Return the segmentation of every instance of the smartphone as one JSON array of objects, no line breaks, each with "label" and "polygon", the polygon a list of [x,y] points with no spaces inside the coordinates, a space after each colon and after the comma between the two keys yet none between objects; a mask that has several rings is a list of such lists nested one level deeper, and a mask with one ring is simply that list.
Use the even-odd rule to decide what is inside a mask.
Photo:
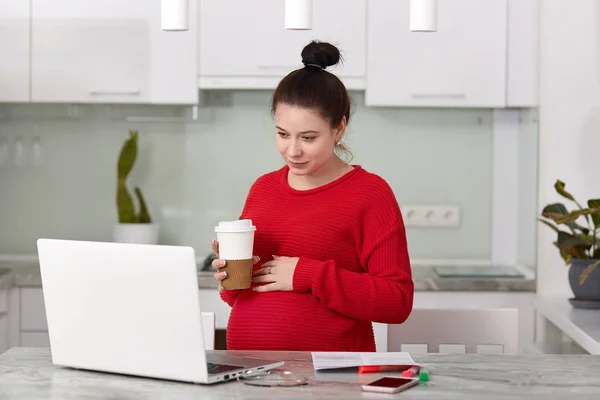
[{"label": "smartphone", "polygon": [[407,389],[416,385],[420,382],[418,379],[403,378],[395,377],[383,377],[367,384],[362,385],[362,390],[370,392],[391,393],[397,393]]}]

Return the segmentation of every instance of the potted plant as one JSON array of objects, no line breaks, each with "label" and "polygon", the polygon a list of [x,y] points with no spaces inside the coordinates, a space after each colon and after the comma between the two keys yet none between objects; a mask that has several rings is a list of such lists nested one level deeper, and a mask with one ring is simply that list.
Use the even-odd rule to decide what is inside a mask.
[{"label": "potted plant", "polygon": [[591,199],[587,201],[587,207],[583,207],[570,193],[566,191],[564,182],[557,180],[554,187],[558,194],[576,204],[576,209],[570,211],[561,203],[548,204],[542,211],[540,221],[547,225],[557,233],[557,240],[553,243],[558,249],[566,265],[570,265],[569,272],[569,283],[575,297],[571,303],[575,306],[585,303],[588,308],[590,303],[596,303],[600,306],[600,271],[595,270],[600,264],[600,199]]},{"label": "potted plant", "polygon": [[118,223],[114,228],[114,241],[118,242],[129,243],[156,244],[158,240],[158,225],[152,222],[144,197],[140,188],[136,186],[134,190],[135,195],[139,204],[139,209],[137,213],[136,211],[133,199],[127,187],[127,178],[133,167],[137,158],[139,133],[135,130],[129,130],[130,137],[123,144],[118,160],[116,202],[118,213]]}]

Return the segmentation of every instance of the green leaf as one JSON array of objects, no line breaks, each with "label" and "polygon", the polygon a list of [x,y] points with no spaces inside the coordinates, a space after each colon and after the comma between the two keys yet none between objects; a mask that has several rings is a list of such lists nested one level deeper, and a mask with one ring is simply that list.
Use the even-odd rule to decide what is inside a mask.
[{"label": "green leaf", "polygon": [[[585,249],[582,249],[573,247],[569,247],[567,248],[562,248],[560,249],[561,253],[561,257],[566,261],[564,262],[570,263],[570,259],[572,258],[581,259],[589,259],[588,255],[586,254]],[[568,257],[563,256],[568,254]]]},{"label": "green leaf", "polygon": [[118,161],[118,175],[119,179],[125,180],[131,171],[136,161],[137,155],[138,132],[134,130],[129,130],[130,138],[125,141],[122,146]]},{"label": "green leaf", "polygon": [[139,223],[151,223],[151,217],[150,217],[144,197],[139,187],[135,187],[134,190],[136,196],[140,205],[140,211],[137,217],[138,224]]},{"label": "green leaf", "polygon": [[560,231],[558,234],[557,242],[560,248],[571,247],[579,248],[588,249],[592,246],[592,243],[580,237],[570,234],[566,232]]},{"label": "green leaf", "polygon": [[595,208],[600,209],[600,199],[590,199],[589,201],[588,199],[588,204],[589,208]]},{"label": "green leaf", "polygon": [[558,233],[559,232],[559,228],[558,227],[554,225],[550,222],[541,218],[538,218],[539,221],[545,224]]},{"label": "green leaf", "polygon": [[586,259],[590,258],[586,252],[591,248],[592,244],[586,240],[580,237],[575,236],[563,231],[559,231],[557,241],[553,243],[559,248],[561,252],[561,256],[567,261],[565,254],[575,258]]},{"label": "green leaf", "polygon": [[[595,209],[600,210],[600,199],[591,199],[589,200],[588,201],[588,207],[592,209]],[[592,214],[591,217],[593,222],[596,229],[600,229],[600,214]]]},{"label": "green leaf", "polygon": [[579,280],[579,284],[582,285],[591,273],[596,269],[599,264],[600,266],[600,260],[588,265],[588,266],[580,275]]},{"label": "green leaf", "polygon": [[128,191],[124,181],[120,181],[117,188],[117,195],[116,200],[118,212],[119,223],[135,223],[135,212],[134,207],[133,200],[131,196]]},{"label": "green leaf", "polygon": [[542,211],[542,216],[553,219],[551,216],[561,216],[565,215],[569,213],[566,207],[561,203],[554,203],[546,206]]},{"label": "green leaf", "polygon": [[585,235],[589,234],[589,229],[580,225],[574,221],[586,213],[581,210],[570,212],[567,209],[563,204],[559,203],[555,203],[546,206],[542,211],[542,216],[549,219],[553,220],[556,224],[564,224],[568,226],[572,231],[578,230],[582,231]]},{"label": "green leaf", "polygon": [[594,245],[597,243],[599,243],[599,238],[594,237],[593,233],[586,235],[584,234],[576,235],[582,238],[588,242],[593,244]]},{"label": "green leaf", "polygon": [[566,265],[569,265],[571,261],[572,256],[566,252],[562,250],[559,249],[561,257],[562,257]]},{"label": "green leaf", "polygon": [[[562,216],[556,216],[555,218],[551,218],[558,224],[567,224],[575,221],[582,216],[587,215],[600,215],[600,209],[585,208],[587,209],[582,209],[574,211]],[[581,229],[583,227],[577,226],[577,229]]]},{"label": "green leaf", "polygon": [[575,201],[574,197],[569,193],[565,190],[565,183],[559,180],[557,180],[554,187],[557,192],[558,193],[562,196],[570,200]]},{"label": "green leaf", "polygon": [[133,200],[127,188],[126,182],[128,175],[131,171],[135,163],[137,156],[137,150],[138,132],[134,130],[129,131],[130,137],[123,144],[119,155],[117,167],[117,193],[116,200],[119,222],[122,223],[136,223],[136,218]]}]

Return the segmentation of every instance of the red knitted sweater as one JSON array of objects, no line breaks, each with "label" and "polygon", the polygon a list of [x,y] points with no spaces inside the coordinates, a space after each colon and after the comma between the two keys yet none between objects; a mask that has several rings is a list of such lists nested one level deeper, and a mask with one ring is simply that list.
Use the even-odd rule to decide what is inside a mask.
[{"label": "red knitted sweater", "polygon": [[251,289],[221,292],[221,296],[232,308],[227,329],[227,346],[231,350],[365,351],[375,351],[375,345],[372,322],[402,323],[412,311],[414,290],[404,225],[397,201],[389,185],[381,178],[358,166],[338,179],[314,189],[300,191],[292,188],[286,180],[289,169],[286,165],[281,169],[262,176],[253,185],[248,195],[241,217],[251,219],[256,227],[254,253],[261,258],[255,269],[274,255],[300,258],[293,277],[293,291],[255,292]]}]

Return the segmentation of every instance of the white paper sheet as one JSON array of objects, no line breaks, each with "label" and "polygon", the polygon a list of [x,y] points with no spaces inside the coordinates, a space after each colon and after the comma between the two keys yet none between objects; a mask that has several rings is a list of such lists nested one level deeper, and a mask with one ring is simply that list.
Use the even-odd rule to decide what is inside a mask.
[{"label": "white paper sheet", "polygon": [[345,368],[374,365],[414,366],[420,365],[415,363],[409,353],[405,352],[313,352],[312,355],[314,370],[320,370]]}]

